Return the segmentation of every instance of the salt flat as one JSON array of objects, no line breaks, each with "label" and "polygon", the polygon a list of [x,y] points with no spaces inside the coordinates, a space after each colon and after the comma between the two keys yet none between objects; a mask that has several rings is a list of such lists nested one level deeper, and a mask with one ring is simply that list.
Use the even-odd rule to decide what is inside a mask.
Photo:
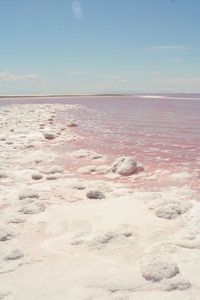
[{"label": "salt flat", "polygon": [[[77,127],[81,126],[77,120],[71,120],[67,123],[63,123],[62,114],[69,115],[80,109],[80,105],[48,104],[25,104],[6,106],[0,110],[0,208],[1,212],[0,231],[0,299],[20,300],[45,299],[52,300],[56,299],[85,300],[99,299],[138,300],[149,299],[176,300],[198,300],[200,293],[200,210],[197,191],[189,186],[167,186],[154,191],[129,185],[136,180],[158,179],[164,176],[182,181],[191,177],[186,171],[172,175],[159,168],[153,173],[145,169],[142,161],[137,164],[131,157],[120,158],[113,164],[105,153],[98,153],[91,149],[80,149],[79,142],[87,138],[77,133]],[[76,167],[76,172],[69,167],[71,161]],[[68,164],[63,163],[63,157],[68,160]],[[124,177],[128,176],[128,181],[123,181]]]}]

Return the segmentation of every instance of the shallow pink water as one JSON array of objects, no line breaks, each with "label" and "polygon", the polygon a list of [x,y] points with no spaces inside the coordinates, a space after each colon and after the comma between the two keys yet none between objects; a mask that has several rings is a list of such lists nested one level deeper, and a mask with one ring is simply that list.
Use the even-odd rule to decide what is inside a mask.
[{"label": "shallow pink water", "polygon": [[159,187],[174,186],[186,186],[200,190],[199,184],[200,174],[200,95],[174,96],[171,95],[165,98],[143,98],[139,96],[97,97],[77,97],[53,98],[6,99],[1,101],[0,105],[15,103],[59,103],[72,104],[76,103],[84,105],[81,109],[72,112],[70,116],[63,114],[61,118],[62,122],[67,122],[71,117],[77,120],[80,126],[73,130],[86,138],[72,147],[76,148],[79,147],[88,149],[92,149],[100,153],[108,155],[111,161],[117,157],[123,155],[128,155],[135,156],[137,160],[142,163],[147,171],[152,174],[157,170],[167,170],[171,174],[185,172],[191,174],[191,178],[181,179],[172,179],[169,175],[165,176],[161,175],[159,179],[137,179],[134,184],[155,189]]}]

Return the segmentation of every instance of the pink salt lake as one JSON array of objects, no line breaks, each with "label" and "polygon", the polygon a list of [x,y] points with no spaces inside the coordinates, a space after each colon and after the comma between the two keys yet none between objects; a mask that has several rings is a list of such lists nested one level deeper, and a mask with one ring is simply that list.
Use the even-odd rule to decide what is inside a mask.
[{"label": "pink salt lake", "polygon": [[[65,125],[72,117],[78,122],[79,126],[73,129],[75,133],[82,135],[84,139],[71,144],[67,143],[57,151],[62,151],[64,166],[75,172],[77,168],[77,160],[68,160],[64,153],[82,148],[93,150],[101,154],[106,154],[111,162],[117,157],[125,155],[128,156],[133,156],[144,165],[145,169],[149,176],[139,177],[131,181],[131,185],[138,187],[145,190],[155,190],[169,186],[186,187],[200,191],[200,95],[172,95],[149,97],[138,95],[132,96],[92,96],[40,98],[9,98],[0,100],[0,107],[6,105],[32,103],[38,104],[45,103],[80,104],[81,108],[70,112],[70,116],[64,113],[60,116],[60,121]],[[152,177],[152,175],[159,171],[161,176]],[[84,160],[79,165],[86,163]],[[129,179],[123,179],[128,182]]]}]

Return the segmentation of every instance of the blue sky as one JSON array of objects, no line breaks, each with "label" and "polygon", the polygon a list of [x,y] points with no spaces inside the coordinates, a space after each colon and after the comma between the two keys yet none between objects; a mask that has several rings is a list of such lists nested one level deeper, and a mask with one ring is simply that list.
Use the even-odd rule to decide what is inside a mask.
[{"label": "blue sky", "polygon": [[64,0],[0,0],[0,95],[13,94],[43,94],[124,92],[158,92],[162,91],[179,92],[200,92],[200,0],[82,0],[78,1]]}]

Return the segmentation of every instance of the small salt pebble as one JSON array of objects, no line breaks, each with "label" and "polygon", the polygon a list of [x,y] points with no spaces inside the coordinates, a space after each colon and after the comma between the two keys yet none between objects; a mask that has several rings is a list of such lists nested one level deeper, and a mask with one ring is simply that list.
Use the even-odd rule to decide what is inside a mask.
[{"label": "small salt pebble", "polygon": [[45,178],[48,180],[57,180],[59,178],[57,176],[53,175],[49,175]]},{"label": "small salt pebble", "polygon": [[56,134],[54,132],[46,131],[47,132],[43,132],[43,134],[45,138],[46,139],[51,140],[56,138]]},{"label": "small salt pebble", "polygon": [[76,121],[71,120],[67,125],[67,127],[77,127],[78,125],[74,122]]},{"label": "small salt pebble", "polygon": [[0,141],[6,141],[6,138],[4,136],[0,136]]},{"label": "small salt pebble", "polygon": [[40,159],[36,159],[35,162],[37,164],[43,161]]},{"label": "small salt pebble", "polygon": [[43,179],[41,178],[43,177],[42,174],[38,173],[35,173],[31,175],[32,179],[37,180]]},{"label": "small salt pebble", "polygon": [[6,172],[2,171],[0,171],[0,179],[3,178],[7,178],[8,176]]}]

